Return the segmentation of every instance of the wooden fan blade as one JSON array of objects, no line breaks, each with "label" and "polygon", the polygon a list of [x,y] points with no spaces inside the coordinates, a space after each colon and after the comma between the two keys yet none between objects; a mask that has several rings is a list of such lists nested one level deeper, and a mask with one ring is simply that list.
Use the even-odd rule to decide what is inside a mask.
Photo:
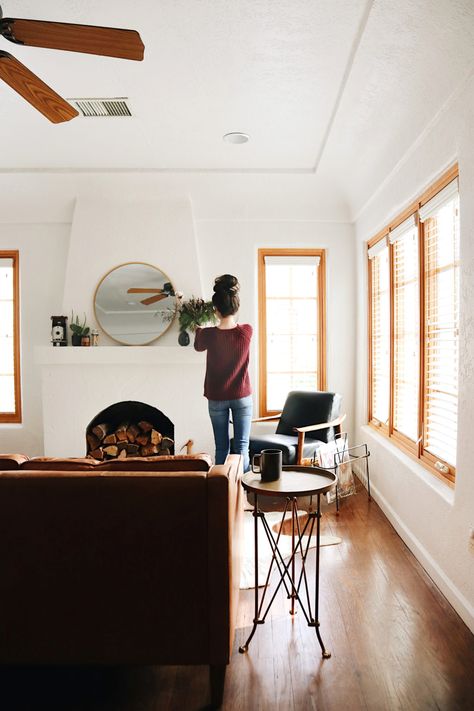
[{"label": "wooden fan blade", "polygon": [[34,107],[53,123],[59,123],[67,121],[77,116],[78,112],[74,108],[33,73],[24,65],[8,53],[0,51],[0,78]]},{"label": "wooden fan blade", "polygon": [[163,293],[163,289],[145,288],[129,288],[126,293]]},{"label": "wooden fan blade", "polygon": [[13,42],[23,45],[93,54],[142,61],[144,54],[144,46],[138,31],[95,26],[11,18],[3,18],[0,25],[3,36]]},{"label": "wooden fan blade", "polygon": [[160,294],[155,296],[146,298],[146,299],[140,301],[140,303],[147,306],[157,302],[163,299],[167,298],[168,294]]}]

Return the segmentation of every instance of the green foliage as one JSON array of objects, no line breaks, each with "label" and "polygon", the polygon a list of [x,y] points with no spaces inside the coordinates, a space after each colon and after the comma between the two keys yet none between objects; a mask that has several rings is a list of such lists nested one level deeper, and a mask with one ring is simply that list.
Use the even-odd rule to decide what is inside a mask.
[{"label": "green foliage", "polygon": [[181,331],[189,331],[194,332],[197,327],[209,324],[215,324],[217,320],[212,302],[208,301],[192,296],[189,300],[179,303],[179,327]]},{"label": "green foliage", "polygon": [[81,336],[85,336],[89,335],[90,329],[86,324],[86,316],[84,313],[84,320],[82,324],[80,323],[78,315],[74,318],[74,312],[72,312],[70,323],[70,329],[74,335]]}]

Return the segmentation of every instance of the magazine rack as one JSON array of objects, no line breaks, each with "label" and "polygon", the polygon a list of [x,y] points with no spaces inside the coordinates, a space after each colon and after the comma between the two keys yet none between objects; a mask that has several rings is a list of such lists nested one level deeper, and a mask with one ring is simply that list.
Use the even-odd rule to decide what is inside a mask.
[{"label": "magazine rack", "polygon": [[[323,468],[332,472],[336,475],[339,482],[341,469],[343,465],[350,464],[352,470],[352,465],[356,462],[361,462],[360,466],[364,467],[364,472],[367,483],[368,500],[371,501],[369,464],[368,459],[370,455],[367,443],[360,444],[348,447],[348,432],[343,432],[336,435],[335,439],[343,439],[343,448],[334,453],[333,458],[333,466],[324,466]],[[336,512],[339,513],[339,497],[339,483],[336,482],[335,494],[336,506]],[[320,467],[317,454],[313,455],[312,466]]]}]

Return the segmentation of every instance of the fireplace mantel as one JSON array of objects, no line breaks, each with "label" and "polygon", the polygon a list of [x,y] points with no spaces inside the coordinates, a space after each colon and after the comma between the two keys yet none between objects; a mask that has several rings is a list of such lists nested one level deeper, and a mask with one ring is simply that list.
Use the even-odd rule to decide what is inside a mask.
[{"label": "fireplace mantel", "polygon": [[35,351],[35,362],[40,365],[119,365],[136,364],[149,365],[172,364],[193,364],[198,365],[205,363],[205,353],[197,353],[192,346],[185,347],[177,346],[107,346],[85,347],[68,347],[36,346]]},{"label": "fireplace mantel", "polygon": [[46,456],[85,456],[85,428],[97,414],[114,403],[129,400],[143,402],[159,409],[175,424],[175,453],[179,452],[188,439],[194,440],[194,452],[214,453],[212,430],[207,410],[207,401],[203,396],[205,368],[205,354],[194,351],[193,347],[169,346],[124,346],[68,347],[36,346],[35,361],[41,372],[44,433],[44,452]]}]

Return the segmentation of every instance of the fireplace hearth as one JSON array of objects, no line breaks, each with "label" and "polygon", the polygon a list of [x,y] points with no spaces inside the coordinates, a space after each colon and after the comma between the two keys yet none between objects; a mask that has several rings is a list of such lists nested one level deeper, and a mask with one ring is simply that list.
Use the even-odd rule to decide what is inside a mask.
[{"label": "fireplace hearth", "polygon": [[174,454],[174,426],[171,420],[157,408],[145,403],[137,401],[121,401],[113,404],[98,413],[89,424],[86,429],[86,455],[98,459],[124,458],[140,456],[152,456],[168,454]]}]

